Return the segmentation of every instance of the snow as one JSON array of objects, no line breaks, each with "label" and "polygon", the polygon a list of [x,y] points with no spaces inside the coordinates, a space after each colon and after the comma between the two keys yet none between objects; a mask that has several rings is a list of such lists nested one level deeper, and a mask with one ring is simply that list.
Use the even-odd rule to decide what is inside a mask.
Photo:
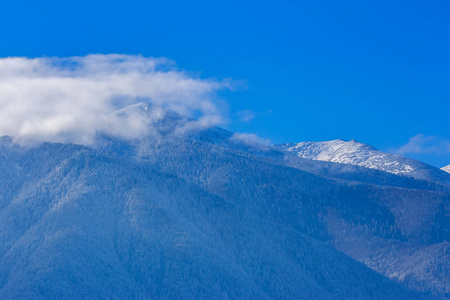
[{"label": "snow", "polygon": [[450,173],[450,165],[448,165],[442,168],[440,169],[448,173]]},{"label": "snow", "polygon": [[450,184],[450,177],[442,173],[439,169],[424,163],[398,155],[382,152],[369,145],[358,142],[354,140],[348,141],[338,139],[338,140],[319,142],[310,142],[292,143],[277,145],[275,147],[284,151],[291,152],[302,158],[346,164],[354,165],[383,171],[398,175],[410,176],[418,179],[427,180],[444,181]]}]

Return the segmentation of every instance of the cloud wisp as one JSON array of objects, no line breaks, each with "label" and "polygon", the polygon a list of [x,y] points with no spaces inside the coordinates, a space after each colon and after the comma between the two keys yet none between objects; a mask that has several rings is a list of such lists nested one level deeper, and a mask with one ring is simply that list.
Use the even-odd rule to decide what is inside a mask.
[{"label": "cloud wisp", "polygon": [[[152,130],[151,123],[162,118],[166,109],[188,116],[195,116],[202,125],[214,125],[222,123],[225,119],[217,94],[219,90],[232,88],[232,82],[228,80],[220,81],[199,78],[178,69],[172,61],[162,58],[148,58],[140,56],[112,54],[108,55],[97,54],[80,57],[57,58],[53,57],[32,58],[14,57],[0,59],[0,135],[11,135],[19,143],[47,141],[56,142],[69,142],[88,145],[94,143],[98,132],[124,139],[136,139],[150,134]],[[126,109],[142,102],[149,103],[152,111],[144,113],[142,109]]]},{"label": "cloud wisp", "polygon": [[245,143],[246,144],[253,145],[257,144],[268,145],[272,144],[270,139],[262,138],[255,134],[251,133],[243,133],[235,132],[231,138],[233,140],[237,140]]},{"label": "cloud wisp", "polygon": [[434,136],[426,136],[422,134],[417,134],[409,139],[409,142],[401,147],[396,151],[399,154],[434,154],[441,155],[450,154],[450,141],[445,140]]}]

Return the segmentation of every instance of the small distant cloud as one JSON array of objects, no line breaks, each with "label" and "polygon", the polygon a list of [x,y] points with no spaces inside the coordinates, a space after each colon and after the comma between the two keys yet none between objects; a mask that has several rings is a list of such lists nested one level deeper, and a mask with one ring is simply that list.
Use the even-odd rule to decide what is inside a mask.
[{"label": "small distant cloud", "polygon": [[256,112],[251,110],[245,109],[247,110],[242,110],[237,112],[232,115],[234,121],[248,123],[246,122],[251,122],[253,119],[258,118],[264,117],[272,113],[272,111],[271,110],[264,112]]},{"label": "small distant cloud", "polygon": [[238,111],[235,115],[240,122],[249,122],[256,117],[256,113],[250,110],[240,110],[242,111]]},{"label": "small distant cloud", "polygon": [[438,155],[446,154],[450,154],[450,141],[434,136],[426,136],[422,134],[417,134],[409,139],[409,142],[395,151],[399,154],[440,154]]},{"label": "small distant cloud", "polygon": [[255,134],[251,133],[240,133],[236,132],[231,138],[232,139],[238,140],[243,142],[247,144],[257,144],[270,145],[271,143],[270,139],[261,138]]}]

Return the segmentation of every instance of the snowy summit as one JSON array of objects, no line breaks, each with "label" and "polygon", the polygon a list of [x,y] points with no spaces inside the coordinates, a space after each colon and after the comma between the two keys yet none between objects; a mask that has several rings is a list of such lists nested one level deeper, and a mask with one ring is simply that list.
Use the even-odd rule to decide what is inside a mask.
[{"label": "snowy summit", "polygon": [[372,146],[353,140],[347,141],[340,139],[335,140],[318,142],[304,142],[275,145],[276,148],[293,153],[299,157],[314,160],[325,161],[337,163],[354,165],[383,171],[398,175],[402,175],[427,180],[436,180],[441,181],[443,176],[439,169],[425,163],[394,154],[382,152]]}]

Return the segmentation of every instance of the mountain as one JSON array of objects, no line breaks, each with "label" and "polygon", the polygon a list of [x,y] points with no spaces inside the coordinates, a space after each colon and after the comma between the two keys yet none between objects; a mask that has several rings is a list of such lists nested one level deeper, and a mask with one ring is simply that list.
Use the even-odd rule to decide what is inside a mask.
[{"label": "mountain", "polygon": [[[139,140],[125,141],[99,134],[97,144],[89,147],[70,144],[45,143],[32,147],[17,146],[8,136],[0,140],[0,298],[220,298],[379,299],[450,298],[450,244],[450,189],[443,171],[430,169],[430,176],[443,173],[442,181],[437,177],[416,178],[361,166],[303,158],[290,151],[256,143],[218,127],[207,128],[195,121],[176,114],[167,114],[154,122],[151,135]],[[129,108],[150,111],[145,104]]]},{"label": "mountain", "polygon": [[[192,130],[180,137],[175,128],[180,125],[184,126],[185,122],[177,117],[175,121],[163,122],[164,139],[135,144],[138,153],[127,153],[142,163],[149,163],[155,168],[165,173],[171,174],[204,188],[213,194],[224,198],[266,219],[294,229],[335,247],[377,271],[408,287],[440,297],[449,297],[450,279],[446,270],[450,268],[449,260],[450,216],[450,186],[444,182],[420,179],[352,165],[304,159],[285,151],[238,138],[231,132],[216,127]],[[116,149],[121,147],[109,146],[109,149]]]},{"label": "mountain", "polygon": [[442,168],[440,169],[448,173],[450,173],[450,165],[448,165]]},{"label": "mountain", "polygon": [[[6,136],[0,143],[0,299],[56,299],[71,298],[106,299],[191,298],[304,299],[417,299],[423,296],[393,282],[326,244],[310,237],[303,232],[309,227],[312,236],[330,231],[315,221],[322,204],[339,200],[326,198],[336,187],[321,189],[328,181],[299,170],[268,163],[245,153],[191,139],[174,136],[163,141],[149,138],[136,144],[110,139],[103,145],[94,148],[71,144],[45,143],[31,148],[17,146]],[[301,194],[285,197],[295,183]],[[320,195],[304,193],[310,188],[324,193]],[[170,152],[147,152],[151,149],[159,149]],[[267,188],[271,193],[263,195]]]},{"label": "mountain", "polygon": [[277,145],[275,147],[284,151],[291,152],[300,157],[308,159],[355,165],[367,168],[380,170],[394,174],[413,177],[417,179],[443,182],[450,183],[450,176],[437,168],[421,162],[398,155],[382,152],[369,145],[357,142],[356,140],[346,141],[338,139],[338,140],[319,142],[310,142],[292,143]]},{"label": "mountain", "polygon": [[[448,185],[426,182],[377,170],[351,166],[354,173],[347,173],[347,179],[320,176],[301,170],[305,161],[309,169],[314,161],[299,158],[288,153],[279,152],[274,148],[256,144],[243,143],[231,138],[224,130],[215,130],[195,134],[195,138],[167,140],[163,143],[152,143],[142,148],[140,160],[147,161],[163,172],[170,173],[201,186],[210,192],[235,203],[241,207],[271,221],[294,229],[335,247],[390,278],[411,288],[431,293],[440,297],[448,297],[450,281],[447,271],[449,267],[450,218],[448,213],[450,196]],[[321,173],[342,175],[347,165],[318,162]],[[295,159],[299,160],[294,168],[290,166]],[[364,183],[365,176],[372,182]],[[398,180],[391,183],[385,178]],[[351,175],[358,179],[351,181]]]}]

